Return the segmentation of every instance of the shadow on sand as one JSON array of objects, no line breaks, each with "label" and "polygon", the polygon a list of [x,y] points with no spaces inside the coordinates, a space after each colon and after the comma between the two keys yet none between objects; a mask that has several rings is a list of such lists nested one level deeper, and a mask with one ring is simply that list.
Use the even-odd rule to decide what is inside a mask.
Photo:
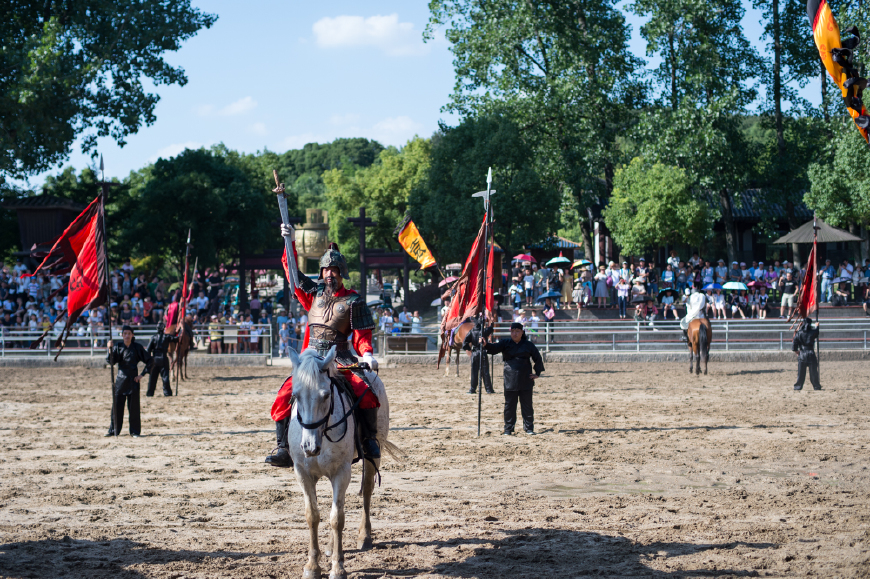
[{"label": "shadow on sand", "polygon": [[726,550],[742,547],[746,549],[766,549],[777,545],[770,543],[733,542],[713,544],[709,543],[670,543],[658,542],[645,545],[623,537],[567,530],[534,528],[507,531],[508,537],[496,540],[481,538],[421,541],[417,542],[389,541],[376,544],[376,549],[427,547],[446,550],[442,555],[445,560],[430,569],[375,567],[353,570],[354,576],[373,577],[427,573],[459,577],[484,577],[488,578],[517,577],[637,576],[667,578],[700,577],[756,577],[758,572],[750,568],[717,568],[712,562],[708,568],[661,571],[649,565],[651,561],[666,559],[714,550]]},{"label": "shadow on sand", "polygon": [[271,563],[270,557],[284,553],[252,553],[225,551],[165,550],[122,538],[101,541],[77,540],[66,536],[61,539],[48,539],[0,544],[0,576],[6,577],[99,578],[112,578],[135,579],[155,576],[151,573],[145,575],[128,567],[139,564],[164,565],[176,562],[186,562],[184,573],[177,573],[180,569],[175,566],[171,569],[156,570],[159,575],[179,577],[190,573],[189,564],[202,562],[205,558],[218,559],[228,559],[227,564],[249,557],[261,557],[264,563]]}]

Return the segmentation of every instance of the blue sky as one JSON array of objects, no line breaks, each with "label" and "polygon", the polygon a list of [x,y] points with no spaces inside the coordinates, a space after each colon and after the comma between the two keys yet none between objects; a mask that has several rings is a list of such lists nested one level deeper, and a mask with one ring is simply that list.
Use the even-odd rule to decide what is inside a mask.
[{"label": "blue sky", "polygon": [[[120,148],[110,139],[102,139],[98,146],[105,159],[107,177],[121,177],[159,158],[176,155],[184,149],[221,143],[246,153],[266,149],[280,152],[312,142],[327,142],[339,137],[361,136],[399,147],[415,135],[429,136],[436,130],[440,119],[452,124],[456,121],[440,111],[452,91],[454,80],[449,44],[440,36],[424,45],[420,36],[428,20],[428,5],[426,0],[339,2],[193,0],[196,7],[220,16],[216,24],[185,43],[180,51],[166,55],[168,63],[184,67],[189,79],[187,86],[158,87],[161,100],[156,109],[157,121],[129,138],[126,147]],[[760,14],[748,3],[743,25],[748,38],[760,48]],[[645,58],[645,44],[638,31],[641,20],[628,14],[633,34],[631,50]],[[67,164],[81,169],[93,162],[76,147]],[[817,81],[802,91],[802,95],[817,103]],[[30,180],[35,187],[45,179],[43,174]]]}]

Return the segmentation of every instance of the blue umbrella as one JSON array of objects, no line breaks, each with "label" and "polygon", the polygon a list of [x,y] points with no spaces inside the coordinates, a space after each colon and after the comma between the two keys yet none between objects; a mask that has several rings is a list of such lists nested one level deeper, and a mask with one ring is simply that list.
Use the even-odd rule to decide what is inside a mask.
[{"label": "blue umbrella", "polygon": [[702,290],[710,290],[723,289],[721,285],[717,283],[713,283],[712,284],[708,284],[702,288],[704,289]]},{"label": "blue umbrella", "polygon": [[558,256],[546,262],[546,265],[551,265],[564,263],[565,264],[570,264],[571,262],[572,261],[567,258],[562,256]]},{"label": "blue umbrella", "polygon": [[741,282],[729,281],[724,284],[723,289],[730,290],[748,290],[748,288],[745,284]]},{"label": "blue umbrella", "polygon": [[561,298],[561,293],[556,291],[551,290],[551,291],[546,292],[540,296],[538,297],[536,301],[542,301],[546,299],[547,298]]}]

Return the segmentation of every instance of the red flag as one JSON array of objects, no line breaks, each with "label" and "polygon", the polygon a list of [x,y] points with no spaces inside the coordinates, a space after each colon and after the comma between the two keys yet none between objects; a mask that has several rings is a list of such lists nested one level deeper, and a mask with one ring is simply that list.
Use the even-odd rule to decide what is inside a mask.
[{"label": "red flag", "polygon": [[798,295],[797,305],[792,315],[789,319],[802,319],[815,312],[818,306],[818,296],[816,264],[816,241],[814,240],[813,247],[807,261],[806,272],[800,291]]},{"label": "red flag", "polygon": [[[36,276],[40,271],[49,269],[60,262],[66,262],[70,268],[67,319],[65,331],[73,325],[79,316],[85,309],[97,307],[107,302],[108,290],[104,231],[104,209],[102,195],[98,195],[88,206],[67,228],[57,240],[40,265],[30,276]],[[58,346],[62,341],[63,331],[56,342]]]},{"label": "red flag", "polygon": [[[488,263],[484,263],[484,254],[486,247],[486,215],[465,263],[462,273],[454,284],[452,299],[449,310],[441,322],[441,335],[447,335],[467,319],[474,316],[483,311],[491,312],[493,303],[492,287],[493,251],[490,252]],[[439,364],[447,347],[447,340],[442,340],[442,348],[439,354]],[[490,281],[485,289],[485,277]]]}]

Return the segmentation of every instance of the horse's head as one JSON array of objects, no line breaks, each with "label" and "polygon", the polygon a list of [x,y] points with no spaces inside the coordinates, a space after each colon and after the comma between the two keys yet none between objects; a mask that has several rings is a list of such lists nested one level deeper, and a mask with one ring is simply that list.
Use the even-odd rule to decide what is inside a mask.
[{"label": "horse's head", "polygon": [[293,369],[293,394],[296,401],[297,420],[302,427],[301,448],[307,457],[318,456],[321,450],[324,428],[332,409],[333,395],[330,378],[336,372],[334,362],[336,350],[334,345],[324,357],[319,356],[314,349],[306,349],[300,356],[290,347],[289,353]]}]

